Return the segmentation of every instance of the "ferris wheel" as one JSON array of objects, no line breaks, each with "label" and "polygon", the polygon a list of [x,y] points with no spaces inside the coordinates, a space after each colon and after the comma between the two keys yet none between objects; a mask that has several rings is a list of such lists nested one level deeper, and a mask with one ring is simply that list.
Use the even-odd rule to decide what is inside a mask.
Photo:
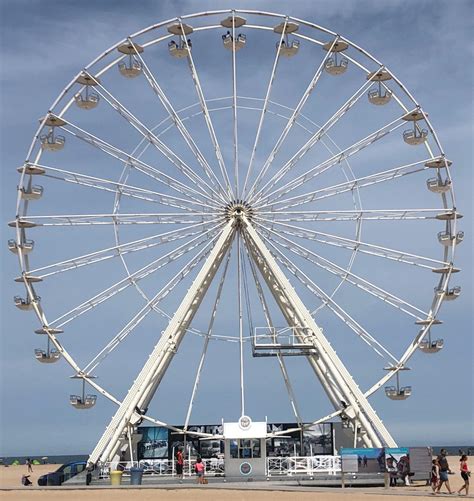
[{"label": "ferris wheel", "polygon": [[[70,397],[73,408],[92,409],[99,394],[117,404],[117,410],[90,457],[90,463],[109,461],[133,429],[143,420],[206,438],[207,434],[187,431],[209,345],[238,344],[239,417],[246,416],[246,357],[271,357],[282,376],[299,429],[304,427],[288,366],[290,361],[308,365],[331,403],[327,414],[311,418],[312,425],[339,417],[354,436],[354,443],[372,447],[397,444],[368,400],[380,388],[391,400],[404,400],[411,395],[412,387],[402,383],[416,350],[432,355],[443,348],[444,341],[436,335],[441,304],[458,298],[461,288],[451,284],[456,246],[463,241],[450,172],[450,164],[425,110],[386,65],[348,39],[311,22],[280,14],[245,10],[223,10],[193,14],[160,22],[119,41],[76,74],[43,116],[20,172],[16,217],[10,224],[17,232],[7,245],[18,258],[25,295],[13,298],[18,309],[36,312],[45,346],[34,351],[36,359],[45,365],[65,359],[81,383],[81,393]],[[183,339],[192,336],[203,340],[195,371],[188,371],[192,386],[184,428],[175,428],[147,411]],[[101,369],[127,343],[141,342],[134,337],[151,318],[156,328],[149,358],[136,360],[137,376],[122,400],[106,387]],[[365,387],[350,357],[375,360],[380,370]],[[220,332],[215,324],[221,314],[230,318],[226,332]],[[384,335],[388,322],[403,331],[398,337]],[[89,336],[88,343],[75,344],[74,338]]]}]

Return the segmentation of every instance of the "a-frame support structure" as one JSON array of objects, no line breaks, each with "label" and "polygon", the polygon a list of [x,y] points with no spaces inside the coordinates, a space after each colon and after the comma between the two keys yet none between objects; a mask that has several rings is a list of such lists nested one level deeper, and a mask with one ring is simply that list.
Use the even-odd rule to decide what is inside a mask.
[{"label": "a-frame support structure", "polygon": [[125,435],[133,426],[140,422],[144,413],[155,393],[187,330],[221,264],[224,257],[229,250],[236,232],[240,232],[251,256],[283,314],[289,326],[299,325],[305,333],[304,343],[312,342],[317,353],[306,356],[309,362],[335,409],[339,410],[344,406],[344,413],[354,432],[366,447],[396,446],[395,442],[386,428],[329,343],[258,234],[245,213],[237,209],[229,219],[207,259],[139,374],[125,397],[89,458],[89,465],[111,461],[122,443]]}]

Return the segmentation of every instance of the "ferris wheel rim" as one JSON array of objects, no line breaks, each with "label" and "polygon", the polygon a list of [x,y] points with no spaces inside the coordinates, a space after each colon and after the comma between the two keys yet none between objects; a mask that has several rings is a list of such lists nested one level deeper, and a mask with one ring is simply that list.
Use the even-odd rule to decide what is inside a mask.
[{"label": "ferris wheel rim", "polygon": [[[181,21],[181,19],[191,19],[202,16],[207,16],[224,13],[245,13],[265,16],[283,18],[300,23],[305,24],[324,33],[339,37],[340,39],[348,42],[350,46],[355,48],[381,67],[386,68],[368,53],[351,41],[328,30],[303,20],[294,17],[260,11],[238,10],[219,10],[193,14],[179,18],[173,18],[167,21],[149,27],[126,38],[125,41],[139,37],[148,31],[165,25],[175,21]],[[386,382],[403,368],[405,364],[419,346],[424,336],[415,336],[416,343],[412,343],[399,360],[398,365],[393,371],[382,378],[367,391],[366,395],[370,396]],[[24,219],[27,214],[28,202],[22,201],[19,193],[17,204],[17,222],[20,217]],[[443,299],[438,297],[431,310],[433,314],[429,324],[423,330],[426,332],[429,328],[434,323]],[[103,58],[119,46],[125,40],[123,40],[106,51],[85,67],[85,71],[87,71]],[[440,152],[439,156],[444,158],[444,152],[439,141],[436,133],[427,116],[425,114],[425,119],[434,138],[436,144]],[[62,98],[76,82],[78,76],[82,74],[83,70],[68,85],[58,97],[51,107],[51,110],[55,108]],[[20,249],[19,257],[23,275],[27,275],[29,271],[28,256],[24,256]],[[413,103],[417,109],[421,108],[405,87],[401,83],[392,72],[391,74],[394,80]],[[34,138],[27,157],[29,159],[35,145],[38,141],[39,133],[43,128],[48,115],[46,115],[42,121]],[[44,313],[35,302],[34,307],[35,311],[41,322],[45,320]],[[29,295],[34,298],[33,290],[30,283],[25,279],[24,283]],[[455,206],[454,189],[451,183],[449,190],[453,209]],[[83,375],[87,382],[102,392],[107,390],[102,389],[99,385],[93,384],[86,375]],[[54,345],[58,344],[55,334],[47,333]],[[447,198],[443,196],[443,203],[446,210],[450,210],[447,202]],[[24,184],[25,171],[22,172],[20,180],[20,187]],[[450,172],[448,165],[445,165],[447,178],[451,180]],[[209,29],[220,29],[220,26],[210,26],[201,28]],[[19,230],[20,229],[17,223],[17,241],[20,242]],[[104,72],[109,70],[116,62],[114,60]],[[43,323],[43,327],[47,332],[49,328],[47,323]],[[41,154],[40,150],[38,159],[32,163],[37,165]],[[256,29],[259,27],[247,26],[246,29]],[[452,245],[452,256],[454,256],[455,244]],[[58,115],[60,119],[64,112],[64,108]],[[431,158],[437,158],[437,156],[431,154]],[[160,42],[169,38],[167,35]],[[31,163],[28,159],[24,165]],[[114,221],[114,228],[118,227]],[[448,272],[448,279],[452,273]],[[118,192],[117,196],[122,196]],[[457,217],[453,217],[456,222]],[[405,108],[406,112],[410,110]]]}]

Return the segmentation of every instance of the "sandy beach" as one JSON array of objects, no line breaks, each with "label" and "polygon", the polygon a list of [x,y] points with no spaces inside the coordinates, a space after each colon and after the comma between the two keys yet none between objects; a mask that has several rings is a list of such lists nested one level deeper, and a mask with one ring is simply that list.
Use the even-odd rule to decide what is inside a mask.
[{"label": "sandy beach", "polygon": [[[392,497],[400,501],[406,501],[432,497],[430,487],[421,484],[409,487],[398,487],[387,490],[380,488],[356,488],[352,489],[326,488],[301,488],[301,493],[294,490],[287,491],[271,490],[271,486],[263,484],[256,490],[246,487],[242,489],[223,489],[212,486],[199,486],[191,485],[191,488],[167,489],[162,488],[158,489],[149,487],[139,488],[122,487],[118,489],[104,488],[93,488],[81,490],[60,487],[51,489],[37,488],[37,480],[41,475],[55,470],[60,465],[35,465],[30,477],[35,487],[24,487],[19,484],[23,474],[27,474],[27,468],[24,464],[18,466],[0,467],[0,499],[21,501],[36,500],[47,501],[52,500],[83,501],[123,501],[133,499],[133,501],[178,501],[182,500],[199,501],[283,501],[291,500],[304,501],[355,501],[387,499]],[[458,457],[449,457],[450,465],[455,474],[450,476],[450,483],[452,490],[457,490],[462,484],[462,480],[458,472]],[[474,463],[474,457],[470,457],[468,467],[472,470]],[[474,498],[471,493],[469,498]]]}]

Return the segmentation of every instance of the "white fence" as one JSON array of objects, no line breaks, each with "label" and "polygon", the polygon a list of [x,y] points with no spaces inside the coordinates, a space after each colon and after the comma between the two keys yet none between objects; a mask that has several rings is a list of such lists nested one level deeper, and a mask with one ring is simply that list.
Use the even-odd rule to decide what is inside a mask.
[{"label": "white fence", "polygon": [[341,472],[341,460],[339,456],[308,456],[306,457],[296,456],[290,457],[271,457],[267,458],[267,476],[292,475],[304,475],[325,474],[334,475]]},{"label": "white fence", "polygon": [[[271,457],[267,458],[266,476],[281,476],[325,474],[334,475],[341,472],[341,460],[339,456],[308,456],[306,457],[296,456],[290,457]],[[130,475],[130,468],[135,467],[143,468],[144,474],[155,476],[176,476],[176,468],[175,461],[166,459],[150,459],[137,462],[112,462],[101,465],[99,472],[99,478],[108,478],[110,474],[110,470],[123,469],[124,475]],[[212,458],[202,460],[205,466],[205,472],[207,476],[223,476],[225,473],[225,464],[223,459]],[[194,468],[195,460],[188,459],[184,461],[183,476],[190,477],[194,475]]]}]

